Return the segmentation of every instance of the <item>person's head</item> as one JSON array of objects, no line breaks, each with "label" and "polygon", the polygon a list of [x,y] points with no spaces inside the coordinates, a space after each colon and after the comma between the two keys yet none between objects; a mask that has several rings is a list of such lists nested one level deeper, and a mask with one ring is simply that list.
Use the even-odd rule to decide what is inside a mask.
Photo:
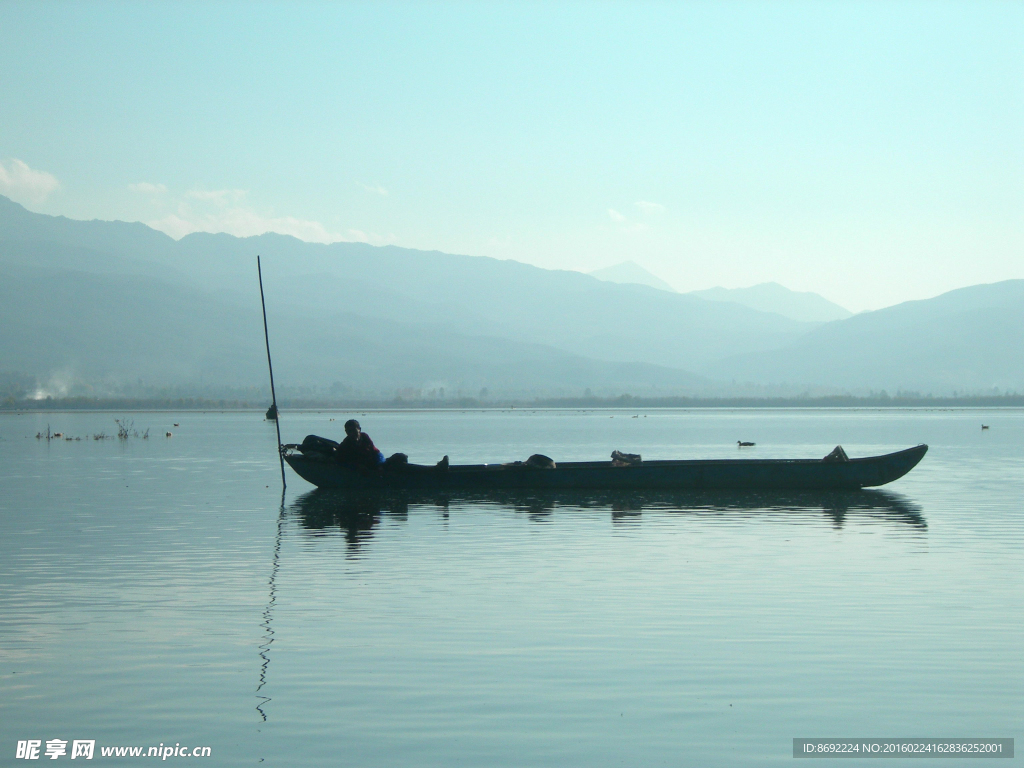
[{"label": "person's head", "polygon": [[358,437],[361,432],[361,428],[359,422],[354,419],[350,419],[345,423],[344,428],[347,435],[351,436]]}]

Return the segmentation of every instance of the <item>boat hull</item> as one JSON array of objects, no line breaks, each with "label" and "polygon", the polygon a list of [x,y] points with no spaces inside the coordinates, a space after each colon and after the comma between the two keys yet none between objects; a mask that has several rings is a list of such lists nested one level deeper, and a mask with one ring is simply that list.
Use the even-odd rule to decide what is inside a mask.
[{"label": "boat hull", "polygon": [[633,466],[614,466],[609,462],[562,462],[555,468],[537,468],[522,464],[504,465],[454,465],[446,468],[411,465],[371,470],[362,470],[341,465],[328,456],[312,453],[306,455],[287,446],[283,457],[298,475],[317,487],[350,490],[419,490],[442,491],[543,489],[548,490],[775,490],[853,490],[884,485],[904,476],[920,462],[928,449],[925,444],[886,455],[838,461],[815,459],[754,459],[651,461]]}]

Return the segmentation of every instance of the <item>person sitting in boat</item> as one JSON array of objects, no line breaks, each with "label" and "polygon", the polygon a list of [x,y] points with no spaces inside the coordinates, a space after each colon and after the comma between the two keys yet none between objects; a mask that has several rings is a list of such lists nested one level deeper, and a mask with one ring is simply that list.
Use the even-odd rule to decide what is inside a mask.
[{"label": "person sitting in boat", "polygon": [[375,468],[379,465],[384,463],[384,456],[375,446],[368,434],[362,432],[359,422],[354,418],[345,423],[346,438],[335,448],[335,455],[339,462],[360,467]]}]

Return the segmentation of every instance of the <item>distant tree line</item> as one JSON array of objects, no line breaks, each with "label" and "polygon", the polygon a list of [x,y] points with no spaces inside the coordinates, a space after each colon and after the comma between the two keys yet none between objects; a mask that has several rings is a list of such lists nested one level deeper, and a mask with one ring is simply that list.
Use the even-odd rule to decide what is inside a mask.
[{"label": "distant tree line", "polygon": [[[431,398],[409,399],[398,397],[391,399],[355,398],[279,397],[279,405],[282,409],[309,410],[490,409],[527,408],[565,408],[584,409],[607,408],[872,408],[930,407],[935,408],[994,407],[1024,407],[1024,395],[1013,393],[989,395],[936,396],[900,393],[894,396],[882,392],[865,396],[843,395],[780,397],[697,397],[681,396],[645,397],[633,395],[515,399],[461,397],[446,399]],[[265,410],[268,402],[244,399],[188,397],[168,398],[78,397],[30,399],[9,396],[0,403],[0,411],[117,410],[122,411],[167,410]]]},{"label": "distant tree line", "polygon": [[956,395],[939,397],[914,393],[902,393],[892,396],[883,391],[864,396],[848,395],[753,397],[698,397],[680,396],[658,397],[641,397],[624,394],[616,397],[558,398],[539,399],[533,402],[537,407],[592,408],[608,407],[615,408],[631,407],[644,408],[724,408],[748,407],[754,408],[881,407],[1024,407],[1024,395],[1009,393],[994,395]]}]

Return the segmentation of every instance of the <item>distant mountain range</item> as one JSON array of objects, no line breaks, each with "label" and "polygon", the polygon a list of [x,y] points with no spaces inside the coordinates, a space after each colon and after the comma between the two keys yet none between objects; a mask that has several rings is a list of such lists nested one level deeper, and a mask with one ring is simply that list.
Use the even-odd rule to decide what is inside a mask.
[{"label": "distant mountain range", "polygon": [[407,396],[579,396],[589,389],[594,395],[746,394],[814,387],[833,392],[902,387],[940,394],[956,389],[1024,389],[1019,315],[1024,303],[1015,281],[958,292],[825,324],[786,317],[782,313],[634,284],[608,282],[581,273],[542,269],[516,262],[354,243],[312,244],[276,234],[247,238],[198,233],[176,240],[138,223],[73,220],[36,214],[0,196],[0,382],[36,378],[44,391],[97,393],[145,386],[204,391],[219,387],[265,391],[266,379],[255,255],[262,254],[276,377],[280,386],[297,391],[380,397]]},{"label": "distant mountain range", "polygon": [[639,284],[671,292],[676,292],[672,286],[663,280],[634,262],[630,260],[612,266],[592,271],[587,274],[605,281],[623,284]]},{"label": "distant mountain range", "polygon": [[[851,312],[815,293],[793,291],[777,283],[769,282],[747,288],[729,289],[719,287],[688,292],[688,295],[712,301],[730,302],[760,311],[775,313],[794,320],[811,323],[822,323],[851,317]],[[623,284],[634,284],[645,285],[665,291],[676,292],[671,285],[634,262],[627,261],[613,266],[593,271],[588,274],[602,280]]]},{"label": "distant mountain range", "polygon": [[706,374],[779,385],[797,383],[826,388],[906,390],[937,394],[958,391],[1024,391],[1024,280],[1013,280],[958,289],[929,300],[908,302],[821,326],[783,349],[735,356],[708,367]]},{"label": "distant mountain range", "polygon": [[793,291],[777,283],[769,282],[746,288],[730,289],[719,287],[689,292],[689,295],[715,301],[731,302],[762,311],[776,313],[792,319],[808,322],[827,322],[844,319],[852,316],[851,312],[815,293]]}]

